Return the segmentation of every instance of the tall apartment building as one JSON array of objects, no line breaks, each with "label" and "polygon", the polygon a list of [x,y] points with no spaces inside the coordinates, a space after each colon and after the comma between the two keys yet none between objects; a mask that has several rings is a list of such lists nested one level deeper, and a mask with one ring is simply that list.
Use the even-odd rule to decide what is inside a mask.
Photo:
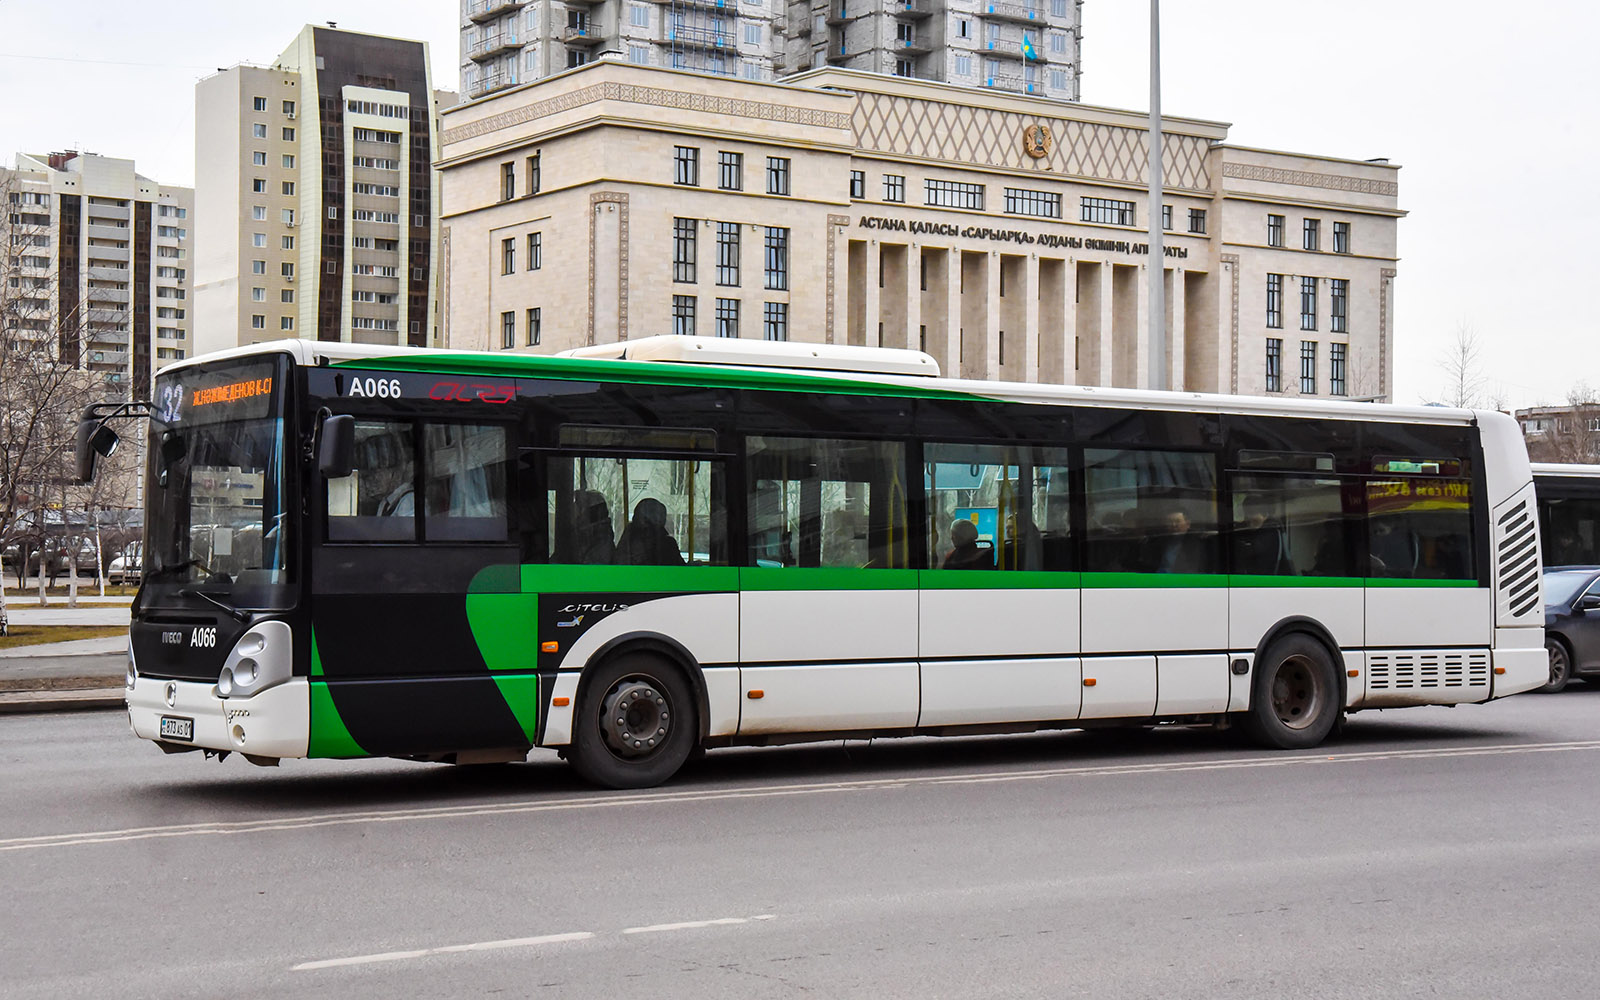
[{"label": "tall apartment building", "polygon": [[784,49],[786,0],[568,0],[564,4],[537,0],[461,0],[461,93],[471,99],[585,64],[604,51],[613,51],[636,63],[765,80],[780,72]]},{"label": "tall apartment building", "polygon": [[586,64],[602,52],[614,52],[634,64],[699,71],[757,81],[811,69],[832,66],[1071,100],[1079,99],[1080,0],[664,0],[535,0],[461,0],[461,85],[463,96],[474,98]]},{"label": "tall apartment building", "polygon": [[438,343],[438,182],[432,166],[438,151],[438,113],[455,95],[432,90],[426,43],[308,25],[270,67],[238,65],[201,80],[196,89],[196,205],[205,225],[197,227],[195,260],[199,350],[212,350],[282,337],[422,346]]},{"label": "tall apartment building", "polygon": [[1075,101],[1079,99],[1081,0],[796,0],[790,4],[783,71],[790,73],[829,66]]},{"label": "tall apartment building", "polygon": [[0,311],[0,337],[6,342],[51,341],[61,360],[89,371],[99,392],[109,399],[149,398],[153,369],[164,362],[183,358],[191,349],[190,257],[194,190],[166,185],[139,174],[132,160],[71,151],[46,154],[18,154],[13,170],[0,169],[0,192],[4,192],[5,308]]}]

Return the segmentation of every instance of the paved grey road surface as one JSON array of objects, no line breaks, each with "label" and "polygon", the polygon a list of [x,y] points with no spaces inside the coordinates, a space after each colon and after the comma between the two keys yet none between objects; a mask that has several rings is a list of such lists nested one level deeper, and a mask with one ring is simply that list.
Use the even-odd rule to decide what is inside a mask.
[{"label": "paved grey road surface", "polygon": [[523,765],[476,770],[397,762],[287,762],[276,770],[162,754],[129,738],[118,712],[0,718],[1,995],[9,997],[995,997],[1186,998],[1399,997],[1594,998],[1600,983],[1587,929],[1600,904],[1600,688],[1577,685],[1563,696],[1524,696],[1486,706],[1382,713],[1353,719],[1343,739],[1313,753],[1263,753],[1212,733],[1072,734],[717,752],[670,787],[629,794],[586,790],[551,756]]}]

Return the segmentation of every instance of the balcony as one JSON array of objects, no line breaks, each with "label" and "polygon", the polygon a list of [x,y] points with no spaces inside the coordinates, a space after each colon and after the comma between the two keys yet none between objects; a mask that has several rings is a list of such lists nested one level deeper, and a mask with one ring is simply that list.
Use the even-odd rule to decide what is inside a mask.
[{"label": "balcony", "polygon": [[85,227],[88,238],[126,242],[131,239],[133,231],[129,226],[117,226],[90,224]]},{"label": "balcony", "polygon": [[729,29],[695,27],[684,25],[667,25],[662,42],[681,48],[687,48],[730,51],[736,49],[736,37],[733,31]]},{"label": "balcony", "polygon": [[1014,36],[996,33],[986,38],[976,51],[979,56],[986,58],[1010,60],[1027,63],[1038,63],[1046,61],[1041,51],[1042,40],[1037,38],[1031,40],[1034,54],[1032,60],[1022,50],[1022,38],[1020,34]]},{"label": "balcony", "polygon": [[499,32],[481,39],[470,48],[468,55],[471,60],[479,62],[490,60],[506,52],[521,48],[523,44],[517,32]]},{"label": "balcony", "polygon": [[599,44],[605,40],[607,36],[601,27],[592,21],[582,24],[568,24],[563,30],[561,37],[562,42],[570,47],[587,47]]},{"label": "balcony", "polygon": [[983,86],[988,88],[1010,92],[1040,96],[1045,95],[1045,87],[1041,81],[1029,81],[1019,75],[1013,74],[996,74],[984,77]]},{"label": "balcony", "polygon": [[732,12],[737,10],[737,0],[654,0],[665,5],[713,11],[719,11]]},{"label": "balcony", "polygon": [[1042,8],[1017,3],[997,2],[979,2],[976,12],[977,16],[993,20],[1023,23],[1042,23],[1046,21],[1046,15]]},{"label": "balcony", "polygon": [[86,269],[88,279],[92,281],[104,281],[125,283],[129,281],[131,276],[131,270],[125,266],[104,265],[92,262]]},{"label": "balcony", "polygon": [[919,56],[932,51],[932,47],[926,39],[913,36],[912,38],[897,38],[892,44],[891,48],[896,55],[912,57]]},{"label": "balcony", "polygon": [[527,4],[527,0],[472,0],[468,5],[467,15],[469,19],[475,23],[481,23],[492,20],[502,15],[522,9]]},{"label": "balcony", "polygon": [[894,17],[904,20],[921,20],[932,16],[934,12],[930,0],[891,0],[888,9]]},{"label": "balcony", "polygon": [[130,302],[130,292],[126,289],[119,289],[90,286],[87,290],[86,299],[90,302],[90,309],[99,308],[126,309]]},{"label": "balcony", "polygon": [[469,97],[476,98],[509,87],[517,85],[519,81],[515,73],[493,72],[484,74],[471,86]]},{"label": "balcony", "polygon": [[[835,27],[847,24],[861,15],[850,13],[847,5],[842,4],[830,7],[825,20],[826,26]],[[866,10],[864,5],[862,10]]]}]

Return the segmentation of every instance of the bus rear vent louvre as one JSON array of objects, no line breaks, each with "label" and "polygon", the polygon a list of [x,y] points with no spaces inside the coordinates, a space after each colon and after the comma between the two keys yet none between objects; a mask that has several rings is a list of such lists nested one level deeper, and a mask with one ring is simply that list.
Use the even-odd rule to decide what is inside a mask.
[{"label": "bus rear vent louvre", "polygon": [[1490,658],[1488,651],[1446,651],[1410,651],[1375,653],[1369,654],[1367,686],[1369,691],[1390,691],[1489,687]]},{"label": "bus rear vent louvre", "polygon": [[1497,574],[1499,583],[1499,597],[1513,617],[1520,617],[1534,610],[1540,599],[1537,537],[1530,502],[1525,498],[1498,518]]}]

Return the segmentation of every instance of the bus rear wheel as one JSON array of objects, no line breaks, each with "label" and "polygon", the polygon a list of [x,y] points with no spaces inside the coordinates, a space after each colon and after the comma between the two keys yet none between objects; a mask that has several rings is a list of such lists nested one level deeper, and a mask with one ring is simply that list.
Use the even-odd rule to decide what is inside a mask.
[{"label": "bus rear wheel", "polygon": [[1549,677],[1546,684],[1536,690],[1542,693],[1555,693],[1563,690],[1572,678],[1572,662],[1570,654],[1563,640],[1551,636],[1546,642],[1547,654],[1549,658]]},{"label": "bus rear wheel", "polygon": [[1334,665],[1327,651],[1319,642],[1305,635],[1290,635],[1274,643],[1257,663],[1253,685],[1251,708],[1246,714],[1244,727],[1249,736],[1260,745],[1278,749],[1303,749],[1318,745],[1331,733],[1341,714],[1338,683]]},{"label": "bus rear wheel", "polygon": [[620,656],[599,665],[585,681],[580,696],[570,755],[572,766],[588,782],[611,788],[640,788],[658,785],[675,775],[698,743],[699,728],[695,698],[680,670],[658,657],[637,654]]}]

